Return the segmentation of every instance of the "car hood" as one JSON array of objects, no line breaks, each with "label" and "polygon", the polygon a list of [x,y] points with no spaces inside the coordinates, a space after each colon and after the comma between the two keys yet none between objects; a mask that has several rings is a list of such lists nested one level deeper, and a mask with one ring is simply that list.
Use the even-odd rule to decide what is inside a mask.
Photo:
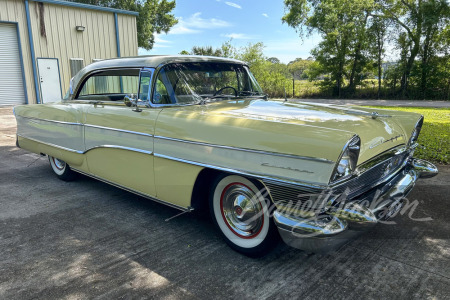
[{"label": "car hood", "polygon": [[259,99],[241,99],[239,100],[224,100],[202,105],[164,109],[159,118],[156,135],[172,136],[178,138],[223,145],[320,158],[337,161],[344,146],[349,139],[356,134],[361,138],[361,148],[358,165],[377,155],[398,145],[407,144],[408,136],[402,126],[396,122],[395,118],[388,112],[380,111],[377,117],[372,115],[372,110],[364,108],[296,102],[270,101]]},{"label": "car hood", "polygon": [[[338,131],[346,132],[359,135],[361,139],[361,153],[359,163],[363,162],[377,154],[399,145],[406,143],[408,139],[407,135],[402,128],[391,115],[381,111],[375,116],[371,111],[363,108],[332,105],[316,104],[300,102],[299,103],[276,101],[252,100],[254,101],[241,101],[241,106],[231,106],[224,103],[219,103],[212,105],[210,113],[217,115],[251,119],[256,120],[311,126]],[[301,137],[301,130],[299,134]]]}]

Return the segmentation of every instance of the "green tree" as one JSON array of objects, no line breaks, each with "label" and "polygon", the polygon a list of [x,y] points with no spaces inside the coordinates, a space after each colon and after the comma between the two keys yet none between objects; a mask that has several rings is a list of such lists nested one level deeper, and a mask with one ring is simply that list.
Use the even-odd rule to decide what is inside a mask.
[{"label": "green tree", "polygon": [[292,79],[292,94],[294,98],[295,96],[295,80],[299,80],[303,79],[308,78],[308,76],[305,71],[310,68],[310,67],[313,63],[313,60],[303,60],[302,58],[298,58],[293,61],[289,62],[287,66],[287,69]]},{"label": "green tree", "polygon": [[380,99],[381,93],[382,82],[383,74],[383,59],[385,52],[385,47],[386,39],[388,32],[388,24],[387,20],[376,17],[371,19],[371,24],[369,28],[369,46],[372,51],[374,57],[376,62],[375,65],[377,69],[378,86],[377,91],[377,99]]},{"label": "green tree", "polygon": [[310,68],[310,67],[314,61],[314,60],[310,59],[306,59],[298,58],[293,61],[289,62],[287,66],[289,72],[292,77],[293,78],[297,80],[306,79],[307,77],[305,71]]},{"label": "green tree", "polygon": [[330,83],[335,86],[335,94],[340,97],[343,95],[344,79],[346,79],[349,83],[347,90],[352,92],[359,81],[363,79],[362,74],[367,63],[366,55],[367,45],[367,25],[370,12],[374,5],[373,0],[335,0],[331,1],[309,0],[285,0],[284,2],[288,12],[283,16],[282,20],[292,27],[296,29],[302,37],[309,34],[316,32],[321,35],[323,40],[312,52],[315,59],[322,68],[321,73],[332,75]]},{"label": "green tree", "polygon": [[175,1],[161,0],[67,0],[69,1],[101,6],[133,11],[137,11],[139,14],[136,19],[138,42],[138,46],[148,50],[152,49],[155,41],[155,34],[159,34],[163,32],[167,33],[178,22],[174,15],[171,13],[176,5]]},{"label": "green tree", "polygon": [[268,61],[274,64],[279,64],[280,62],[280,60],[276,57],[271,57],[267,59]]},{"label": "green tree", "polygon": [[377,0],[377,11],[371,15],[389,20],[405,33],[406,36],[398,36],[402,39],[401,43],[408,43],[410,46],[407,56],[403,57],[405,60],[401,83],[402,93],[406,94],[410,77],[412,71],[417,57],[422,54],[422,89],[425,90],[426,83],[426,79],[428,71],[427,63],[431,49],[435,40],[436,34],[446,26],[448,27],[449,17],[449,3],[445,0]]},{"label": "green tree", "polygon": [[217,48],[215,49],[211,46],[193,46],[190,52],[184,50],[179,54],[186,55],[195,55],[208,56],[212,56],[223,57],[223,52],[221,48]]}]

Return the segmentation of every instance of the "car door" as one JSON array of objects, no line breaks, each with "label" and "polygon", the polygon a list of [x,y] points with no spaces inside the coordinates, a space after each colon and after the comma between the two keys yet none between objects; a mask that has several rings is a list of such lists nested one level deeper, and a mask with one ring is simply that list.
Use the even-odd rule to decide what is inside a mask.
[{"label": "car door", "polygon": [[[149,92],[154,69],[127,69],[101,70],[87,77],[76,98],[89,102],[84,111],[84,138],[88,168],[91,174],[116,185],[151,196],[156,196],[154,177],[153,137],[155,122],[161,109],[145,106],[149,98]],[[129,107],[124,103],[130,104],[130,100],[137,99],[138,107]]]}]

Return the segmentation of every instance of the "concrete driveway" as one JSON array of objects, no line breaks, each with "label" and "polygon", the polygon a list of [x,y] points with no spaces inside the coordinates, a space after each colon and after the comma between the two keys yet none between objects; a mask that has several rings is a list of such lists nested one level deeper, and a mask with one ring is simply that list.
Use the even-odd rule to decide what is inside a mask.
[{"label": "concrete driveway", "polygon": [[246,299],[272,298],[277,299],[450,299],[450,254],[449,195],[450,169],[441,165],[440,176],[421,181],[408,199],[420,202],[412,218],[433,218],[425,222],[413,221],[407,214],[396,218],[397,225],[379,225],[371,231],[334,252],[326,255],[310,254],[280,244],[273,253],[261,259],[250,259],[233,251],[225,245],[207,217],[195,213],[183,215],[165,223],[165,220],[179,212],[108,185],[85,177],[70,183],[60,181],[52,174],[47,159],[15,147],[15,122],[10,109],[0,109],[0,299],[145,299],[149,298],[178,299],[219,299],[223,298]]}]

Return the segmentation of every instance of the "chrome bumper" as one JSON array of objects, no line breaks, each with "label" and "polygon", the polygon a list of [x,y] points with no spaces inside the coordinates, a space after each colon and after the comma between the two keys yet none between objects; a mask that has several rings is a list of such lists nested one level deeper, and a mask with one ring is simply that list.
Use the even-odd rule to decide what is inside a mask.
[{"label": "chrome bumper", "polygon": [[292,216],[275,211],[273,216],[275,223],[284,242],[293,247],[304,250],[314,252],[328,252],[339,247],[358,235],[381,221],[387,220],[400,211],[403,205],[403,199],[407,196],[414,186],[419,177],[426,178],[432,177],[438,174],[437,168],[432,164],[426,161],[418,159],[412,159],[400,172],[387,182],[384,183],[365,194],[359,199],[351,199],[344,205],[333,206],[324,213],[311,218],[306,219]]}]

